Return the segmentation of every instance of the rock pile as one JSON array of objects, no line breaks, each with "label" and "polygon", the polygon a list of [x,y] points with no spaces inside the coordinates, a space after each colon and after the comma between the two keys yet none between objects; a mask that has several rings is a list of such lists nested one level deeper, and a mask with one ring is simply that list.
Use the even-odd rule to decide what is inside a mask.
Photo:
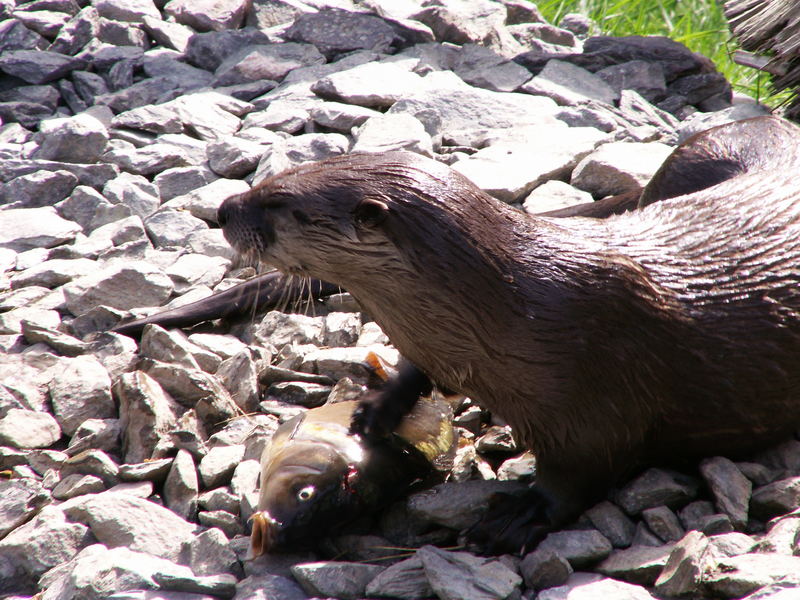
[{"label": "rock pile", "polygon": [[398,353],[345,293],[306,308],[306,315],[271,312],[262,319],[179,332],[150,325],[139,341],[106,331],[128,313],[142,314],[196,300],[254,273],[238,266],[214,221],[218,204],[288,166],[346,152],[405,148],[445,161],[497,197],[535,212],[640,189],[677,141],[711,124],[764,112],[755,102],[736,97],[707,60],[666,39],[587,37],[589,22],[573,14],[556,27],[545,22],[531,3],[514,0],[364,0],[208,0],[0,1],[0,405],[0,594],[51,600],[75,598],[362,598],[564,598],[574,586],[602,598],[680,596],[764,597],[799,584],[800,448],[792,441],[746,463],[708,458],[695,476],[652,469],[585,514],[573,529],[555,533],[526,557],[483,558],[465,551],[442,550],[480,515],[490,494],[532,476],[536,461],[517,452],[505,428],[487,424],[487,415],[467,400],[458,410],[462,441],[451,481],[391,506],[372,528],[324,542],[324,554],[354,560],[384,558],[398,547],[421,548],[400,558],[373,562],[314,562],[323,555],[273,556],[246,561],[248,517],[254,512],[259,453],[280,421],[321,402],[358,396],[369,378],[362,361],[370,350],[395,363]]}]

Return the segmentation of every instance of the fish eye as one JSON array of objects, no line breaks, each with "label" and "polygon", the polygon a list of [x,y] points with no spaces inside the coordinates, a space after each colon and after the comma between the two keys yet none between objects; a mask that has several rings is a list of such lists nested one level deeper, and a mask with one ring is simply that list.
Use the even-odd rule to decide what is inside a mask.
[{"label": "fish eye", "polygon": [[310,485],[304,487],[297,491],[296,496],[298,500],[302,502],[306,502],[310,500],[314,496],[315,492],[314,486]]}]

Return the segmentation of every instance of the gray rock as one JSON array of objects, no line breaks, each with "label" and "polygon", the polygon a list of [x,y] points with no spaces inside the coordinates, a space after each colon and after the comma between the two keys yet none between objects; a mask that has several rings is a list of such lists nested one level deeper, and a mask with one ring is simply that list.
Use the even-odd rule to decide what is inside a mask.
[{"label": "gray rock", "polygon": [[115,115],[111,122],[112,127],[118,127],[129,128],[158,134],[167,133],[181,133],[184,129],[184,124],[181,118],[173,109],[173,103],[165,103],[161,104],[148,105],[130,109]]},{"label": "gray rock", "polygon": [[520,88],[524,92],[535,95],[543,95],[551,98],[561,105],[574,105],[583,103],[590,99],[612,105],[618,96],[610,86],[597,76],[582,68],[564,61],[556,60],[549,60],[543,70]]},{"label": "gray rock", "polygon": [[645,546],[632,546],[626,549],[615,551],[595,567],[596,571],[607,576],[644,586],[653,586],[666,565],[673,548],[671,544],[657,547]]},{"label": "gray rock", "polygon": [[98,450],[90,449],[78,453],[66,460],[62,466],[61,471],[61,476],[65,478],[73,474],[86,474],[95,476],[101,479],[105,485],[109,487],[117,484],[119,476],[119,468],[109,455],[102,451]]},{"label": "gray rock", "polygon": [[0,538],[2,538],[30,519],[31,515],[36,513],[46,504],[50,502],[49,494],[43,488],[39,482],[29,478],[20,478],[22,479],[0,480]]},{"label": "gray rock", "polygon": [[505,7],[501,3],[484,0],[474,1],[466,0],[439,0],[410,16],[431,28],[438,42],[450,42],[454,44],[479,43],[490,44],[497,41],[499,29],[504,25],[507,15]]},{"label": "gray rock", "polygon": [[141,462],[147,459],[155,458],[156,450],[160,446],[170,447],[169,432],[175,424],[181,409],[164,391],[158,383],[141,370],[123,374],[115,383],[114,392],[120,403],[120,428],[122,432],[122,447],[126,462],[133,463]]},{"label": "gray rock", "polygon": [[214,425],[239,414],[239,410],[228,392],[216,378],[200,370],[189,369],[156,361],[148,360],[142,362],[142,369],[154,379],[174,398],[186,406],[194,406],[198,414],[205,424]]},{"label": "gray rock", "polygon": [[143,219],[154,212],[160,206],[160,199],[157,187],[142,176],[122,172],[119,176],[107,182],[103,189],[103,194],[110,202],[128,207],[133,214],[137,215]]},{"label": "gray rock", "polygon": [[[204,510],[211,511],[223,510],[232,514],[238,513],[239,509],[239,498],[225,487],[219,487],[204,493],[198,496],[197,501],[198,506]],[[248,463],[255,461],[243,461]],[[245,463],[241,463],[237,468]],[[254,486],[257,481],[253,481]]]},{"label": "gray rock", "polygon": [[718,509],[729,516],[735,528],[741,529],[746,525],[752,485],[750,481],[746,478],[731,460],[721,457],[716,457],[703,460],[700,465],[700,470],[715,499]]},{"label": "gray rock", "polygon": [[225,199],[248,191],[250,187],[246,182],[229,179],[217,179],[184,195],[174,198],[164,205],[163,209],[188,210],[193,217],[207,221],[216,222],[216,215],[218,207]]},{"label": "gray rock", "polygon": [[89,233],[98,227],[127,217],[131,215],[131,211],[127,206],[112,204],[101,194],[89,186],[77,186],[69,197],[56,205],[57,212],[64,218],[75,222],[82,226],[84,232]]},{"label": "gray rock", "polygon": [[710,545],[708,539],[701,533],[697,531],[689,531],[673,548],[665,566],[655,583],[656,590],[660,595],[671,596],[679,596],[698,593],[704,577],[705,570],[712,565],[714,559],[712,553],[709,552]]},{"label": "gray rock", "polygon": [[597,76],[607,83],[618,95],[625,89],[634,89],[645,98],[652,102],[661,100],[666,95],[666,83],[663,69],[659,63],[640,60],[635,60],[607,67],[596,72]]},{"label": "gray rock", "polygon": [[0,444],[9,445],[18,448],[43,448],[53,445],[61,436],[61,429],[56,421],[49,413],[22,409],[12,408],[0,419]]},{"label": "gray rock", "polygon": [[227,29],[237,29],[243,23],[249,4],[243,0],[170,0],[164,7],[164,12],[179,23],[188,26],[197,31],[219,31]]},{"label": "gray rock", "polygon": [[340,598],[344,600],[362,598],[368,583],[384,569],[375,565],[339,562],[319,562],[294,565],[291,569],[292,574],[307,594],[315,596]]},{"label": "gray rock", "polygon": [[522,578],[499,560],[484,559],[465,552],[450,552],[431,546],[424,546],[417,551],[430,585],[437,597],[446,600],[500,599],[508,597],[517,590],[522,582]]},{"label": "gray rock", "polygon": [[73,456],[78,453],[91,448],[95,448],[108,452],[114,452],[118,446],[120,433],[119,422],[117,419],[103,419],[91,418],[83,421],[73,434],[68,447],[65,451],[68,455]]},{"label": "gray rock", "polygon": [[223,361],[215,374],[230,393],[235,403],[246,413],[250,413],[256,411],[259,399],[258,371],[260,362],[255,354],[251,350],[246,349]]},{"label": "gray rock", "polygon": [[574,573],[565,585],[544,590],[537,596],[537,600],[566,600],[578,597],[587,600],[603,600],[612,598],[616,600],[652,600],[653,596],[643,587],[622,582],[595,574],[585,573]]},{"label": "gray rock", "polygon": [[8,248],[20,252],[34,248],[49,248],[73,240],[81,229],[78,224],[61,218],[51,206],[40,208],[12,209],[0,211],[0,248]]},{"label": "gray rock", "polygon": [[371,108],[388,108],[398,100],[426,87],[424,79],[415,73],[411,72],[394,62],[371,62],[333,73],[319,80],[311,86],[312,91],[324,98]]},{"label": "gray rock", "polygon": [[118,169],[112,165],[102,164],[87,165],[37,159],[25,159],[17,160],[9,159],[0,164],[0,178],[7,181],[21,175],[42,170],[52,171],[63,170],[70,172],[77,176],[80,184],[95,187],[101,187],[105,182],[118,174]]},{"label": "gray rock", "polygon": [[15,529],[0,541],[0,553],[15,569],[17,576],[28,579],[30,583],[34,583],[48,570],[70,560],[81,550],[92,543],[93,539],[87,526],[77,523],[72,523],[67,520],[63,512],[56,507],[46,506],[28,522]]},{"label": "gray rock", "polygon": [[231,136],[209,144],[208,151],[209,166],[213,172],[223,177],[233,178],[242,177],[255,170],[261,157],[265,150],[263,145],[237,137]]},{"label": "gray rock", "polygon": [[365,107],[336,102],[324,102],[311,110],[310,115],[314,122],[324,127],[347,133],[353,128],[362,124],[371,117],[380,116],[379,112]]},{"label": "gray rock", "polygon": [[331,391],[331,386],[313,383],[299,382],[279,382],[271,385],[267,391],[267,398],[277,398],[284,402],[310,408],[323,405]]},{"label": "gray rock", "polygon": [[[709,540],[715,552],[725,556],[736,556],[751,551],[756,545],[756,541],[753,537],[737,532],[733,532],[710,536]],[[797,535],[796,526],[800,523],[795,520],[794,535]],[[791,554],[791,551],[781,553],[787,554]],[[758,547],[763,548],[763,544]],[[789,544],[791,548],[791,541]]]},{"label": "gray rock", "polygon": [[84,113],[72,117],[60,119],[51,119],[41,122],[39,132],[34,138],[40,145],[34,155],[36,158],[77,163],[92,163],[97,161],[104,151],[109,139],[108,132],[104,124],[90,114]]},{"label": "gray rock", "polygon": [[171,457],[166,459],[154,460],[148,462],[135,464],[124,464],[120,466],[119,473],[121,480],[128,482],[164,481],[171,467],[172,461]]},{"label": "gray rock", "polygon": [[227,538],[221,530],[212,528],[203,532],[191,540],[187,545],[186,550],[189,565],[194,573],[201,575],[213,575],[224,573],[239,574],[241,570],[236,554],[231,548]]},{"label": "gray rock", "polygon": [[751,513],[758,518],[767,519],[790,512],[800,505],[800,477],[789,477],[758,488],[753,491],[750,503]]},{"label": "gray rock", "polygon": [[671,152],[673,148],[657,142],[646,143],[616,142],[603,145],[585,158],[576,166],[572,174],[570,183],[578,188],[589,192],[598,198],[638,190],[645,185]]},{"label": "gray rock", "polygon": [[427,598],[433,596],[433,590],[428,582],[421,558],[416,555],[392,565],[376,575],[367,586],[365,592],[368,597],[387,597],[414,600],[418,598]]},{"label": "gray rock", "polygon": [[475,442],[475,446],[477,451],[482,454],[498,452],[508,454],[515,453],[517,449],[516,443],[513,438],[510,426],[506,425],[491,425],[484,430],[483,434]]},{"label": "gray rock", "polygon": [[244,456],[245,447],[242,445],[234,445],[232,446],[221,446],[210,449],[208,453],[201,461],[198,469],[202,481],[205,488],[213,488],[223,484],[229,480],[234,470]]},{"label": "gray rock", "polygon": [[73,281],[63,287],[68,310],[75,315],[81,314],[96,306],[103,305],[123,310],[129,310],[136,307],[161,305],[168,298],[174,287],[170,278],[157,267],[145,262],[134,261],[124,264],[112,265]]},{"label": "gray rock", "polygon": [[86,419],[93,418],[105,419],[117,417],[116,407],[111,395],[111,380],[106,369],[96,357],[88,355],[62,360],[62,368],[56,370],[49,386],[49,390],[55,416],[64,432],[71,436]]},{"label": "gray rock", "polygon": [[100,478],[93,475],[86,475],[74,473],[62,478],[52,491],[53,497],[58,500],[66,500],[78,496],[103,492],[106,488],[104,483]]},{"label": "gray rock", "polygon": [[214,181],[217,177],[209,168],[201,166],[192,166],[190,167],[177,167],[163,171],[154,177],[153,182],[158,189],[159,195],[164,203],[176,197],[187,194]]},{"label": "gray rock", "polygon": [[200,219],[184,211],[164,209],[152,214],[144,220],[145,227],[149,236],[157,247],[182,247],[186,245],[188,236],[195,232],[207,229],[208,225]]},{"label": "gray rock", "polygon": [[538,590],[565,584],[574,571],[566,559],[553,550],[539,549],[526,555],[520,565],[520,571],[526,586]]},{"label": "gray rock", "polygon": [[165,77],[170,79],[177,83],[182,91],[186,92],[211,85],[213,81],[213,75],[204,70],[187,64],[166,54],[147,55],[143,56],[143,69],[146,75],[152,78]]},{"label": "gray rock", "polygon": [[681,526],[675,513],[666,506],[659,506],[643,510],[641,514],[649,529],[665,542],[677,541],[682,538],[685,532]]},{"label": "gray rock", "polygon": [[427,490],[413,494],[408,499],[408,509],[412,516],[453,529],[463,529],[474,525],[481,517],[488,507],[489,497],[498,492],[512,492],[526,487],[516,482],[480,481],[474,480],[461,483],[444,483]]},{"label": "gray rock", "polygon": [[395,40],[396,35],[392,27],[382,19],[371,15],[355,13],[337,9],[326,9],[316,13],[301,14],[284,34],[287,40],[313,44],[329,61],[338,55],[357,50],[364,49],[387,53]]},{"label": "gray rock", "polygon": [[300,367],[300,371],[325,375],[337,381],[343,377],[348,377],[357,382],[366,384],[370,376],[371,372],[367,365],[367,357],[370,352],[376,352],[391,365],[397,365],[398,355],[390,347],[378,346],[374,347],[324,348],[310,350],[304,357]]},{"label": "gray rock", "polygon": [[60,506],[70,520],[88,525],[97,540],[113,548],[124,546],[130,550],[147,553],[170,560],[176,560],[180,553],[182,545],[192,539],[196,527],[167,509],[147,500],[123,493],[107,491],[102,493],[73,498]]},{"label": "gray rock", "polygon": [[24,289],[30,286],[38,286],[46,288],[54,288],[64,284],[76,277],[95,267],[95,262],[90,259],[57,259],[47,260],[37,265],[20,272],[11,278],[11,288],[16,289]]},{"label": "gray rock", "polygon": [[60,79],[73,70],[82,68],[86,65],[83,59],[45,50],[14,50],[4,53],[0,60],[0,70],[8,75],[19,78],[31,84],[41,84]]},{"label": "gray rock", "polygon": [[161,19],[161,15],[152,0],[96,0],[93,4],[99,15],[108,19],[137,23],[142,22],[145,17]]},{"label": "gray rock", "polygon": [[[521,201],[530,191],[548,179],[563,177],[578,165],[588,160],[584,158],[607,137],[603,133],[591,128],[576,128],[541,126],[528,129],[520,127],[515,134],[506,136],[508,140],[494,143],[470,156],[455,163],[451,166],[493,196],[505,202]],[[518,142],[513,136],[520,136]],[[596,154],[599,150],[588,156]]]},{"label": "gray rock", "polygon": [[242,48],[255,44],[268,44],[273,42],[265,32],[250,28],[239,30],[233,30],[203,33],[198,33],[191,36],[186,46],[186,56],[189,63],[212,72],[216,70],[224,60]]},{"label": "gray rock", "polygon": [[266,45],[252,45],[243,48],[224,60],[215,71],[216,78],[215,82],[216,86],[241,84],[256,81],[266,80],[281,81],[289,72],[301,67],[323,64],[326,60],[312,44],[289,43]]},{"label": "gray rock", "polygon": [[388,114],[369,118],[355,133],[354,152],[381,153],[396,150],[407,150],[430,157],[434,156],[431,136],[426,132],[422,123],[414,117],[408,114]]},{"label": "gray rock", "polygon": [[226,511],[220,510],[215,511],[202,511],[198,512],[198,520],[201,525],[210,528],[218,528],[229,538],[233,538],[244,534],[244,529],[238,517]]},{"label": "gray rock", "polygon": [[389,113],[410,113],[426,125],[426,129],[431,135],[456,136],[466,131],[501,129],[514,129],[528,125],[548,125],[557,124],[554,116],[558,107],[551,99],[524,94],[495,92],[465,85],[438,88],[432,81],[427,90],[399,100],[389,109]]},{"label": "gray rock", "polygon": [[200,368],[192,353],[193,346],[184,333],[177,330],[167,330],[160,326],[152,324],[146,326],[142,333],[140,348],[140,354],[158,361],[178,364],[190,368],[196,369]]},{"label": "gray rock", "polygon": [[169,586],[161,586],[156,583],[156,578],[167,576],[189,578],[194,577],[189,567],[175,564],[169,560],[121,547],[108,547],[102,544],[95,544],[85,548],[72,560],[46,576],[44,596],[50,600],[69,600],[73,598],[84,598],[91,600],[113,597],[118,593],[133,590],[160,588],[169,590]]},{"label": "gray rock", "polygon": [[20,20],[6,17],[11,15],[5,15],[0,26],[0,52],[26,49],[33,50],[43,50],[47,48],[49,44],[47,39],[35,32],[27,28]]},{"label": "gray rock", "polygon": [[635,531],[635,525],[616,505],[607,501],[598,504],[586,511],[586,515],[594,526],[607,538],[611,541],[612,545],[616,548],[624,548],[630,545]]},{"label": "gray rock", "polygon": [[239,599],[266,600],[307,600],[308,596],[294,580],[279,575],[265,574],[254,574],[240,581],[237,585],[237,592],[235,598]]},{"label": "gray rock", "polygon": [[309,119],[309,113],[305,108],[277,103],[273,103],[263,111],[255,112],[247,116],[243,123],[243,127],[247,128],[262,127],[272,131],[293,134],[298,132],[305,126]]},{"label": "gray rock", "polygon": [[73,174],[66,171],[58,171],[50,172],[42,171],[42,172],[26,174],[12,180],[0,187],[0,201],[8,207],[17,209],[28,208],[37,208],[54,205],[69,196],[79,181]]},{"label": "gray rock", "polygon": [[696,134],[716,126],[735,121],[764,115],[769,112],[764,106],[759,104],[748,103],[746,104],[741,104],[722,110],[709,113],[697,113],[692,115],[681,122],[678,131],[678,142],[681,143],[690,137]]},{"label": "gray rock", "polygon": [[142,21],[143,29],[158,44],[167,48],[170,48],[182,53],[185,52],[188,46],[189,40],[194,33],[192,29],[181,24],[163,20],[159,17],[149,16],[143,16]]},{"label": "gray rock", "polygon": [[116,165],[122,170],[139,175],[152,175],[166,169],[175,167],[188,166],[192,163],[183,150],[174,144],[162,143],[155,143],[142,148],[135,148],[130,145],[121,146],[118,142],[115,148],[113,143],[101,159],[105,161]]},{"label": "gray rock", "polygon": [[790,585],[796,588],[800,587],[800,557],[775,554],[745,554],[737,556],[721,558],[716,565],[708,569],[704,576],[704,582],[710,592],[723,597],[732,598],[741,598],[753,592],[762,587],[774,584]]},{"label": "gray rock", "polygon": [[22,333],[23,325],[23,321],[30,323],[35,323],[40,326],[53,329],[58,327],[61,321],[60,316],[57,311],[34,308],[27,308],[23,307],[0,314],[0,333],[5,334],[17,334]]},{"label": "gray rock", "polygon": [[191,454],[185,450],[180,450],[173,461],[173,463],[164,485],[164,495],[167,507],[171,510],[187,520],[193,520],[197,511],[197,499],[199,488],[197,473]]},{"label": "gray rock", "polygon": [[612,549],[611,543],[597,530],[568,530],[550,533],[539,545],[538,549],[552,551],[569,561],[574,568],[583,568],[606,558],[610,553]]}]

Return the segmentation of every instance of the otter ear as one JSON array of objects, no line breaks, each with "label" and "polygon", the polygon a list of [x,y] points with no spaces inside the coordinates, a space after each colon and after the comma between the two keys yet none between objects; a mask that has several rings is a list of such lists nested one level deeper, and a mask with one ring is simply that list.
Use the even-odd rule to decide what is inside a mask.
[{"label": "otter ear", "polygon": [[354,220],[356,224],[368,227],[373,227],[378,225],[384,221],[389,212],[389,208],[387,204],[378,200],[366,198],[360,201],[353,211]]}]

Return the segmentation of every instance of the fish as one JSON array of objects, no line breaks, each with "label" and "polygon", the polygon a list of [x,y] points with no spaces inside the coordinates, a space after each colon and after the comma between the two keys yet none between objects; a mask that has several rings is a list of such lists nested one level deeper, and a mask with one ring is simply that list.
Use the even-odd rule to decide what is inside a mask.
[{"label": "fish", "polygon": [[381,440],[366,440],[350,431],[352,416],[360,403],[354,400],[328,404],[307,411],[282,424],[268,443],[261,456],[260,490],[257,511],[252,515],[251,554],[253,558],[265,553],[312,548],[323,538],[334,533],[361,516],[375,513],[409,490],[415,482],[438,476],[441,481],[452,466],[458,439],[452,425],[452,408],[445,398],[434,396],[421,399],[393,433]]}]

